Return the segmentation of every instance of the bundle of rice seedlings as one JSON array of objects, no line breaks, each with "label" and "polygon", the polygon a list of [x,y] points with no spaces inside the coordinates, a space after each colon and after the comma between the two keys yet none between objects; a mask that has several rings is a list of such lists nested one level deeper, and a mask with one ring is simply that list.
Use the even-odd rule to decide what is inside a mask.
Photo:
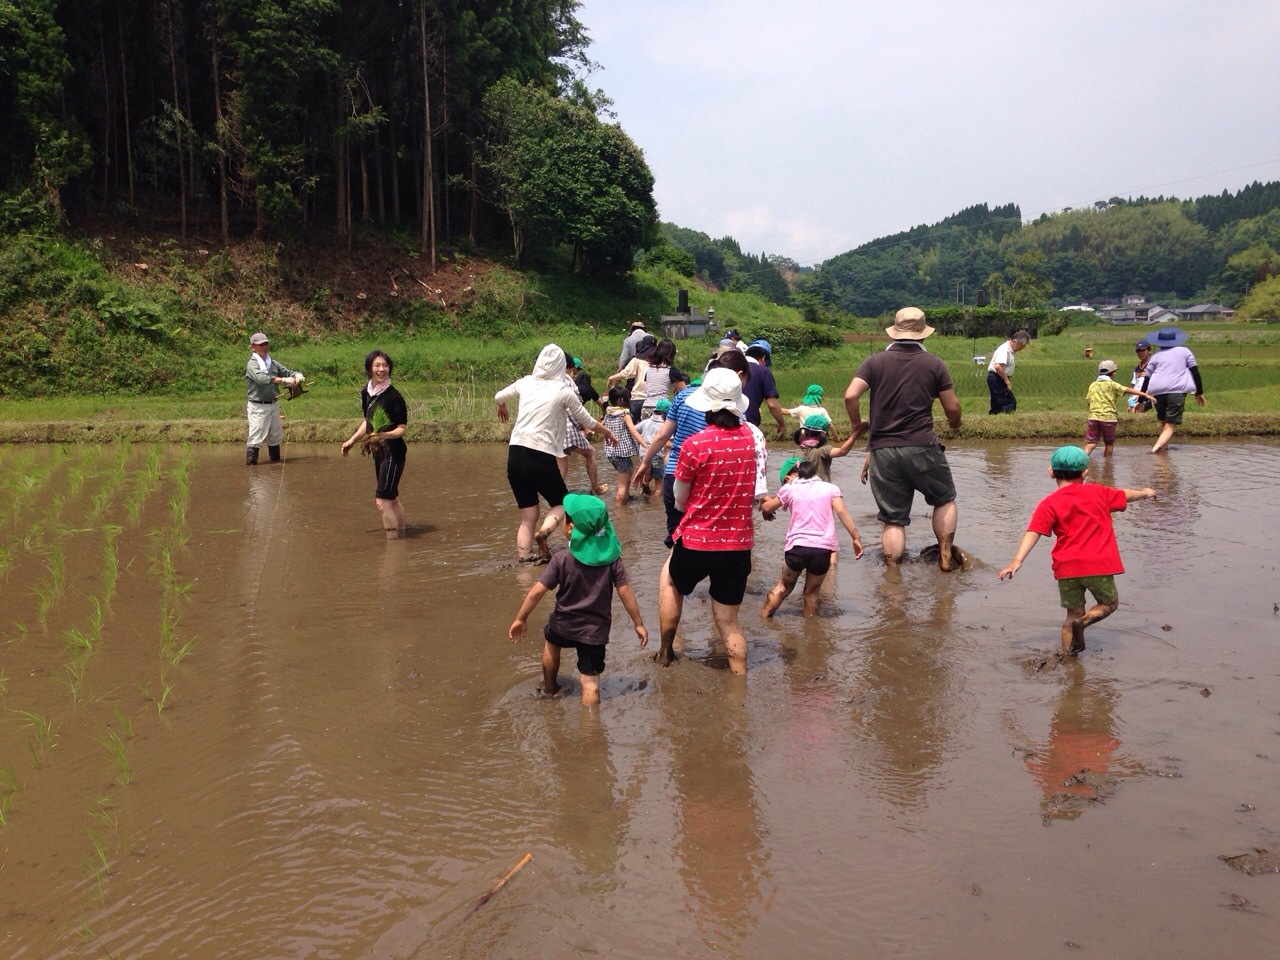
[{"label": "bundle of rice seedlings", "polygon": [[392,425],[390,418],[380,405],[375,405],[373,411],[366,424],[366,432],[360,442],[361,452],[363,456],[380,455],[385,451],[387,441],[380,431]]}]

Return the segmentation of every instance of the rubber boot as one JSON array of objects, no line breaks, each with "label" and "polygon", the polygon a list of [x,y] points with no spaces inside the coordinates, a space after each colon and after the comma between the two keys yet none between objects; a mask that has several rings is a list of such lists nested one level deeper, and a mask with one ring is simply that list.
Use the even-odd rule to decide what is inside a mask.
[{"label": "rubber boot", "polygon": [[257,465],[259,454],[259,448],[250,446],[252,447],[247,447],[246,460],[246,465],[250,466]]},{"label": "rubber boot", "polygon": [[280,445],[268,446],[269,458],[271,462],[277,462],[281,460]]}]

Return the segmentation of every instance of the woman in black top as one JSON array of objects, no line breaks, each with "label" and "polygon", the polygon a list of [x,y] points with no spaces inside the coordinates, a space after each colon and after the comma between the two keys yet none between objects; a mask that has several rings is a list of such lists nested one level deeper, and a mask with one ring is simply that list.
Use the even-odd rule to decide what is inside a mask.
[{"label": "woman in black top", "polygon": [[384,351],[374,350],[365,357],[365,368],[370,380],[361,392],[363,417],[355,432],[341,447],[343,456],[347,456],[352,446],[362,441],[363,451],[373,456],[376,476],[375,503],[381,514],[384,531],[388,539],[397,539],[405,534],[405,519],[402,505],[398,497],[398,486],[405,464],[407,446],[403,438],[407,427],[407,407],[403,398],[389,380],[394,363]]}]

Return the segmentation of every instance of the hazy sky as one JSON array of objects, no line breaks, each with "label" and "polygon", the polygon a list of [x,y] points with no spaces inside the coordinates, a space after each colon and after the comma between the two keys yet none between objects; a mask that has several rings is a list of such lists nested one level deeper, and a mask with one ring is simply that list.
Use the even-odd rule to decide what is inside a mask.
[{"label": "hazy sky", "polygon": [[975,203],[1019,203],[1024,218],[1117,196],[1197,196],[1280,178],[1280,0],[983,0],[789,0],[584,0],[577,14],[591,35],[590,57],[603,67],[588,80],[614,99],[618,122],[643,150],[655,177],[660,218],[716,236],[732,235],[749,252],[783,254],[805,264],[819,262],[869,240],[944,217]]}]

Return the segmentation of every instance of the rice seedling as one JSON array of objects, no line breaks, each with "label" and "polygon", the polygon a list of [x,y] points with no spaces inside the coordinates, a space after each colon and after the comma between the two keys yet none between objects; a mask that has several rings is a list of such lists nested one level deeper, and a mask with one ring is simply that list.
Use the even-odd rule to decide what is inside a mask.
[{"label": "rice seedling", "polygon": [[3,695],[7,693],[8,676],[0,667],[0,695]]},{"label": "rice seedling", "polygon": [[0,767],[0,827],[7,825],[10,811],[18,789],[18,782],[16,774],[11,764]]},{"label": "rice seedling", "polygon": [[123,713],[123,712],[117,704],[113,709],[113,714],[117,723],[123,731],[126,739],[132,739],[134,735],[133,730],[132,719]]},{"label": "rice seedling", "polygon": [[181,647],[175,647],[171,649],[171,657],[170,662],[172,666],[178,665],[185,657],[189,655],[194,648],[196,638],[193,637],[185,642]]},{"label": "rice seedling", "polygon": [[105,748],[116,770],[116,779],[121,785],[128,786],[132,779],[132,775],[129,765],[128,752],[124,742],[115,731],[108,731],[107,736],[95,738],[98,743]]},{"label": "rice seedling", "polygon": [[108,854],[108,844],[101,834],[92,827],[87,827],[86,830],[93,848],[93,856],[88,859],[88,867],[93,876],[99,899],[104,896],[103,882],[104,878],[113,875]]},{"label": "rice seedling", "polygon": [[158,715],[166,708],[175,683],[169,681],[162,675],[161,681],[162,685],[162,692],[160,696],[155,698]]},{"label": "rice seedling", "polygon": [[90,811],[90,816],[115,832],[119,830],[119,817],[110,798],[104,795],[99,797]]},{"label": "rice seedling", "polygon": [[88,626],[91,634],[91,638],[95,643],[101,640],[104,623],[103,606],[101,600],[95,595],[89,595],[89,601],[92,608],[92,611],[89,617]]},{"label": "rice seedling", "polygon": [[103,593],[103,603],[109,605],[118,579],[119,569],[119,560],[118,547],[116,542],[118,535],[122,532],[122,528],[116,525],[109,525],[104,528],[105,539],[103,551],[102,585]]},{"label": "rice seedling", "polygon": [[32,711],[17,709],[11,711],[20,718],[20,725],[30,728],[34,733],[36,745],[40,748],[41,753],[52,748],[57,734],[57,725],[47,718]]}]

